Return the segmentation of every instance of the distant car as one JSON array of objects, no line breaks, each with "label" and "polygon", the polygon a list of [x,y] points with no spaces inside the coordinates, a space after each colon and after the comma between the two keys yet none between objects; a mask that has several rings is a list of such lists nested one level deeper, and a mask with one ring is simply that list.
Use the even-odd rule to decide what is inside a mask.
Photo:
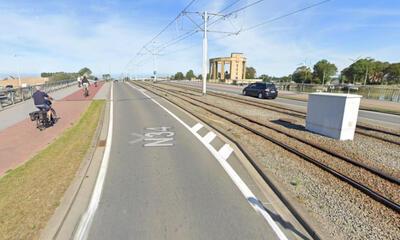
[{"label": "distant car", "polygon": [[253,83],[244,88],[242,92],[244,96],[252,96],[257,97],[261,99],[267,98],[270,99],[275,99],[278,95],[278,91],[275,85],[276,84],[271,83],[257,82],[258,83]]}]

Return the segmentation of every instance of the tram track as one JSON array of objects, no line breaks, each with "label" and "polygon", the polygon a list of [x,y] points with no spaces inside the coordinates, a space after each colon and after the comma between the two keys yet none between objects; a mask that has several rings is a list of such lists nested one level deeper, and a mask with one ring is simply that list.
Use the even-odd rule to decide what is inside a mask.
[{"label": "tram track", "polygon": [[[173,97],[181,100],[204,110],[223,119],[273,143],[322,169],[330,173],[337,178],[351,185],[375,200],[381,203],[387,207],[399,212],[400,208],[399,204],[384,195],[378,191],[374,190],[366,185],[346,175],[322,162],[309,154],[303,152],[288,144],[268,135],[264,132],[259,130],[255,127],[251,127],[241,121],[246,121],[259,127],[269,128],[269,129],[292,139],[300,142],[332,156],[347,162],[350,166],[360,168],[381,179],[390,182],[389,186],[399,187],[399,179],[395,178],[380,171],[358,162],[345,156],[332,152],[325,148],[307,142],[302,139],[291,134],[265,124],[233,112],[226,109],[219,108],[207,102],[205,102],[187,95],[178,95],[179,91],[174,93],[171,89],[167,89],[157,86],[141,83],[142,84],[134,83],[157,95],[168,99],[164,94],[168,94]],[[231,117],[227,117],[228,114],[243,119],[240,121]],[[217,109],[217,111],[209,108],[211,107]],[[163,94],[158,93],[155,91],[163,92]]]},{"label": "tram track", "polygon": [[[267,110],[276,112],[294,117],[301,119],[306,119],[306,113],[301,111],[292,109],[287,107],[276,104],[268,103],[261,103],[253,100],[236,97],[221,93],[209,92],[209,95],[221,98],[228,100],[245,104]],[[384,134],[390,137],[395,138],[400,138],[400,133],[393,132],[389,130],[375,128],[364,125],[358,123],[357,127],[355,132],[361,135],[373,138],[386,142],[400,146],[400,139],[398,140],[389,139],[386,137],[376,135],[371,132],[374,132],[380,134]],[[166,84],[167,85],[182,89],[196,92],[201,94],[200,90],[194,87],[190,87],[174,84]],[[182,93],[186,93],[183,90]]]}]

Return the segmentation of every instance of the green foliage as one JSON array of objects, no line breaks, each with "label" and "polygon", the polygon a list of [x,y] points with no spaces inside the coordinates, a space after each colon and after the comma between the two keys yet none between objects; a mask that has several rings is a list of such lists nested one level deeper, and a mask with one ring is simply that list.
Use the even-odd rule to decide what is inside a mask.
[{"label": "green foliage", "polygon": [[202,74],[199,74],[197,77],[197,79],[202,80],[203,78]]},{"label": "green foliage", "polygon": [[293,74],[293,81],[297,83],[311,83],[312,77],[312,73],[310,68],[306,66],[301,66],[296,69],[296,70]]},{"label": "green foliage", "polygon": [[189,70],[186,74],[186,79],[191,80],[192,78],[196,78],[195,74],[194,74],[193,70]]},{"label": "green foliage", "polygon": [[385,72],[386,80],[388,84],[400,84],[400,63],[392,63],[394,64],[390,64],[385,70]]},{"label": "green foliage", "polygon": [[248,79],[255,79],[256,77],[256,69],[252,67],[246,67],[246,74],[245,78]]},{"label": "green foliage", "polygon": [[41,73],[41,77],[45,77],[49,78],[49,81],[54,81],[71,80],[75,79],[79,76],[81,76],[85,74],[89,77],[91,77],[92,71],[88,68],[84,67],[86,68],[82,68],[78,73],[74,72],[70,73],[66,72],[43,72]]},{"label": "green foliage", "polygon": [[56,72],[52,73],[48,72],[43,72],[42,74],[41,72],[41,77],[48,77],[50,82],[55,81],[69,80],[76,79],[78,76],[78,74],[76,73]]},{"label": "green foliage", "polygon": [[89,68],[85,67],[80,70],[78,72],[80,76],[86,75],[89,76],[93,73],[92,72]]},{"label": "green foliage", "polygon": [[348,83],[355,83],[378,84],[383,82],[386,72],[386,71],[391,65],[387,62],[377,61],[371,58],[367,58],[363,59],[359,59],[348,67],[342,70],[342,74],[344,77],[344,81]]},{"label": "green foliage", "polygon": [[336,74],[337,73],[337,69],[336,65],[327,61],[328,60],[323,59],[316,63],[313,68],[313,75],[312,82],[320,84],[321,83],[326,83],[330,81],[332,76]]},{"label": "green foliage", "polygon": [[174,79],[177,80],[184,80],[185,78],[184,74],[182,72],[178,72],[174,75]]},{"label": "green foliage", "polygon": [[110,80],[111,79],[111,75],[109,74],[103,74],[102,77],[104,80]]},{"label": "green foliage", "polygon": [[270,82],[271,81],[273,77],[271,77],[265,74],[263,74],[259,76],[258,79],[262,79],[263,82]]}]

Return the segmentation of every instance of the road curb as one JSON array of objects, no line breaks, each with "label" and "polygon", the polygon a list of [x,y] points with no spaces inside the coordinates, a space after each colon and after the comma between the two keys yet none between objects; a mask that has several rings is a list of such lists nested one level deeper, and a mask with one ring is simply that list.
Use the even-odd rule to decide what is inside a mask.
[{"label": "road curb", "polygon": [[56,239],[74,203],[84,181],[87,175],[87,173],[92,164],[96,150],[103,147],[98,146],[103,129],[109,127],[105,124],[108,120],[108,115],[106,114],[107,104],[105,104],[101,112],[100,118],[100,122],[96,128],[95,134],[92,140],[89,148],[83,160],[80,165],[76,174],[70,185],[65,192],[60,202],[60,205],[56,209],[53,215],[48,222],[45,228],[41,232],[40,239]]}]

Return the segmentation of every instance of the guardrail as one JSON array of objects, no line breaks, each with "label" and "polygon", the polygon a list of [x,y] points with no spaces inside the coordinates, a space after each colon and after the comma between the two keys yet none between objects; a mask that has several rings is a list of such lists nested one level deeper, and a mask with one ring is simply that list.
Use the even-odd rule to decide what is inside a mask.
[{"label": "guardrail", "polygon": [[[26,87],[5,89],[0,90],[0,111],[7,107],[29,99],[32,98],[32,95],[35,91],[35,86],[30,86]],[[66,80],[62,81],[58,81],[42,84],[41,83],[42,90],[48,93],[77,84],[76,80]]]},{"label": "guardrail", "polygon": [[293,84],[276,83],[279,90],[289,91],[293,92],[304,93],[317,92],[344,93],[349,93],[361,95],[367,99],[374,99],[388,101],[396,102],[400,102],[400,88],[390,87],[386,87],[369,85],[365,86],[359,85],[329,85],[307,84]]}]

